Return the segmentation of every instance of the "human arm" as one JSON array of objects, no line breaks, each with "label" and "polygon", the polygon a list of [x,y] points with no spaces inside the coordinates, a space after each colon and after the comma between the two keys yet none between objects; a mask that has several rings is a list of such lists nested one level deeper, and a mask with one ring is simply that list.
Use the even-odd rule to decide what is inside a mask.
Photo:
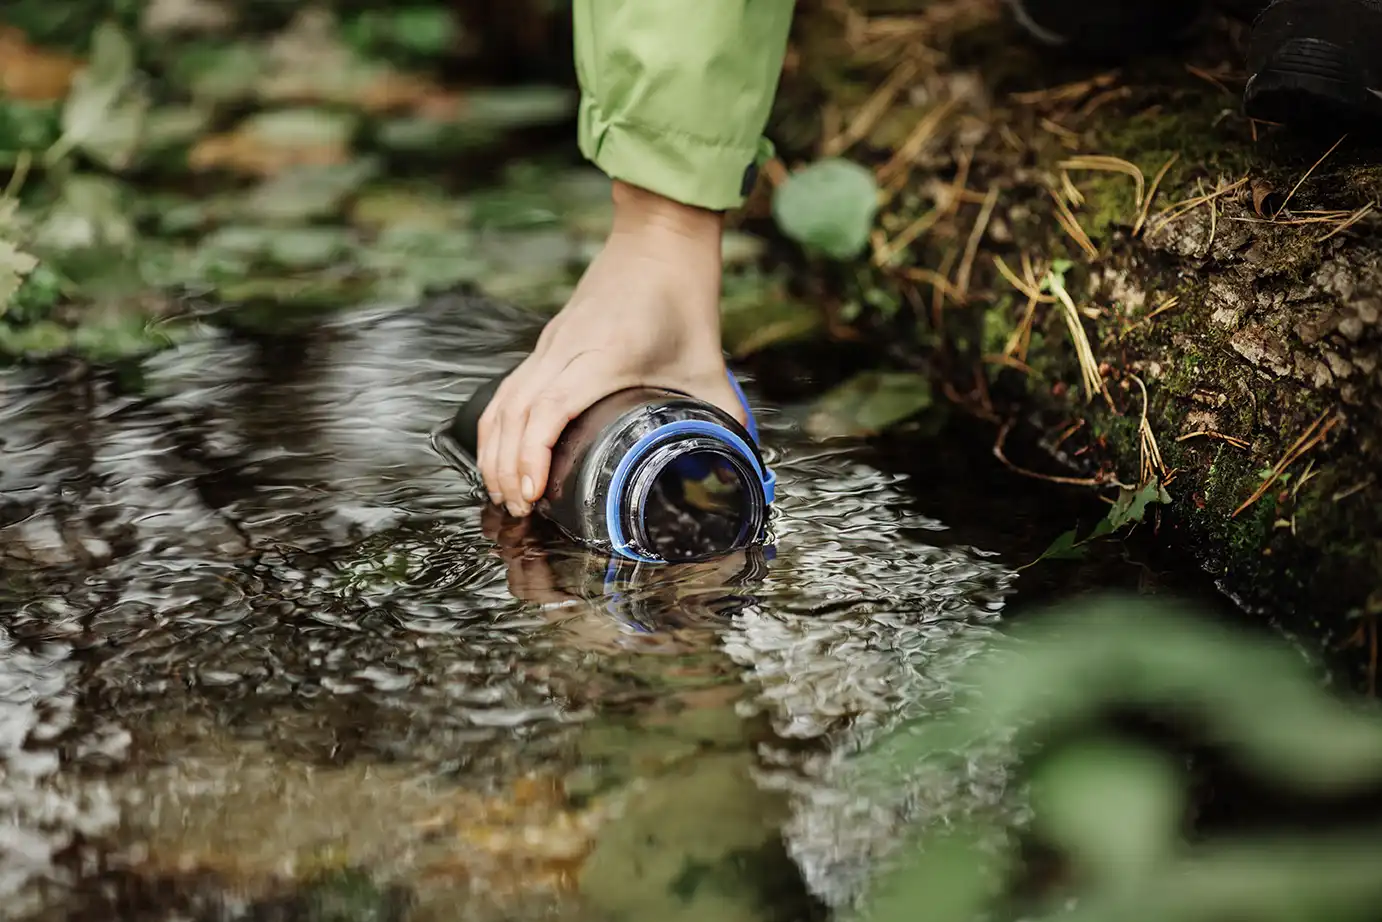
[{"label": "human arm", "polygon": [[506,379],[480,421],[480,465],[491,500],[525,516],[546,485],[551,448],[569,421],[600,398],[625,387],[647,384],[683,390],[742,417],[742,410],[726,379],[719,325],[721,211],[739,205],[749,190],[782,65],[793,0],[574,0],[577,69],[582,89],[578,140],[585,155],[614,180],[614,226],[605,246],[585,274],[567,306],[549,323],[532,355]]}]

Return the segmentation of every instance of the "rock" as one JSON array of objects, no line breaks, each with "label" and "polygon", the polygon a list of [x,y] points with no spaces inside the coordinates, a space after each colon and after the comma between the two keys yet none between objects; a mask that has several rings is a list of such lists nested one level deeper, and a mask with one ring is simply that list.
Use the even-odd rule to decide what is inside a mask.
[{"label": "rock", "polygon": [[1347,339],[1351,342],[1357,342],[1363,334],[1364,326],[1362,319],[1356,315],[1347,316],[1340,320],[1338,326],[1338,331]]},{"label": "rock", "polygon": [[1325,363],[1304,355],[1297,355],[1295,359],[1294,377],[1304,382],[1311,387],[1317,389],[1323,388],[1333,384],[1334,378],[1329,368]]},{"label": "rock", "polygon": [[1307,315],[1295,325],[1295,333],[1304,345],[1312,345],[1318,342],[1334,329],[1338,322],[1337,314],[1324,308],[1321,304],[1300,308]]},{"label": "rock", "polygon": [[1204,410],[1191,410],[1186,415],[1181,428],[1181,435],[1208,430],[1216,431],[1220,430],[1220,420],[1218,414]]},{"label": "rock", "polygon": [[1254,366],[1260,369],[1269,370],[1277,376],[1285,375],[1291,371],[1287,348],[1279,336],[1264,327],[1253,324],[1245,327],[1236,332],[1230,340],[1230,346]]},{"label": "rock", "polygon": [[1358,301],[1355,305],[1355,311],[1359,319],[1366,325],[1372,325],[1377,323],[1379,318],[1382,314],[1382,299],[1373,298]]},{"label": "rock", "polygon": [[1350,376],[1354,370],[1354,365],[1335,352],[1327,351],[1324,356],[1326,362],[1335,376],[1342,379]]},{"label": "rock", "polygon": [[1217,325],[1230,329],[1237,327],[1243,311],[1248,307],[1248,301],[1242,287],[1232,280],[1224,278],[1216,278],[1209,285],[1209,302],[1214,309],[1210,319]]}]

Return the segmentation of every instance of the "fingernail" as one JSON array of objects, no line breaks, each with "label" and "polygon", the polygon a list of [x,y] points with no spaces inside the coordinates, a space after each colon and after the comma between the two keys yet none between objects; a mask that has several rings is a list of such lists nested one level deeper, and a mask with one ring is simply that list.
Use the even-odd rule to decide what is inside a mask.
[{"label": "fingernail", "polygon": [[522,503],[512,502],[507,505],[507,509],[510,514],[516,517],[523,517],[526,513],[526,508]]},{"label": "fingernail", "polygon": [[532,479],[527,476],[523,476],[521,483],[521,490],[524,500],[531,503],[537,499],[536,492]]},{"label": "fingernail", "polygon": [[493,505],[498,506],[502,504],[502,496],[494,491],[488,494],[490,502]]}]

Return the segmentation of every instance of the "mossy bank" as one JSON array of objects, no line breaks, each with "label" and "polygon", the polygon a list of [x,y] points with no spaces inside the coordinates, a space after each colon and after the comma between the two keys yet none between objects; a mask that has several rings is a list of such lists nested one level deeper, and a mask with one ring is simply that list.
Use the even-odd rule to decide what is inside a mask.
[{"label": "mossy bank", "polygon": [[[1299,137],[1240,114],[1242,22],[1213,23],[1196,43],[1158,60],[1124,62],[1119,69],[1034,46],[1006,18],[999,2],[814,3],[802,7],[771,132],[786,168],[836,154],[876,168],[884,203],[863,272],[858,261],[820,269],[835,319],[889,347],[889,355],[934,370],[953,399],[995,423],[996,436],[1018,425],[1065,465],[1031,473],[1085,481],[1092,490],[1159,479],[1173,497],[1156,522],[1163,535],[1193,550],[1239,600],[1312,618],[1343,639],[1368,629],[1382,605],[1382,524],[1379,520],[1382,402],[1382,259],[1372,204],[1382,192],[1382,155],[1354,137]],[[765,188],[784,173],[769,169]],[[1076,345],[1077,325],[1090,347]]]}]

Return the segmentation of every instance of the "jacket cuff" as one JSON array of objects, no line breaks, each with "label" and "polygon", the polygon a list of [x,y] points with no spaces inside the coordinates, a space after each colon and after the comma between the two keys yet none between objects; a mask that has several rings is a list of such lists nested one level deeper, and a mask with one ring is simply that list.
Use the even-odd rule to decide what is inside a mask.
[{"label": "jacket cuff", "polygon": [[720,211],[739,207],[752,189],[762,148],[760,141],[748,146],[736,146],[627,121],[611,122],[603,115],[593,97],[583,96],[579,109],[578,140],[582,154],[610,177],[650,191],[683,204]]}]

